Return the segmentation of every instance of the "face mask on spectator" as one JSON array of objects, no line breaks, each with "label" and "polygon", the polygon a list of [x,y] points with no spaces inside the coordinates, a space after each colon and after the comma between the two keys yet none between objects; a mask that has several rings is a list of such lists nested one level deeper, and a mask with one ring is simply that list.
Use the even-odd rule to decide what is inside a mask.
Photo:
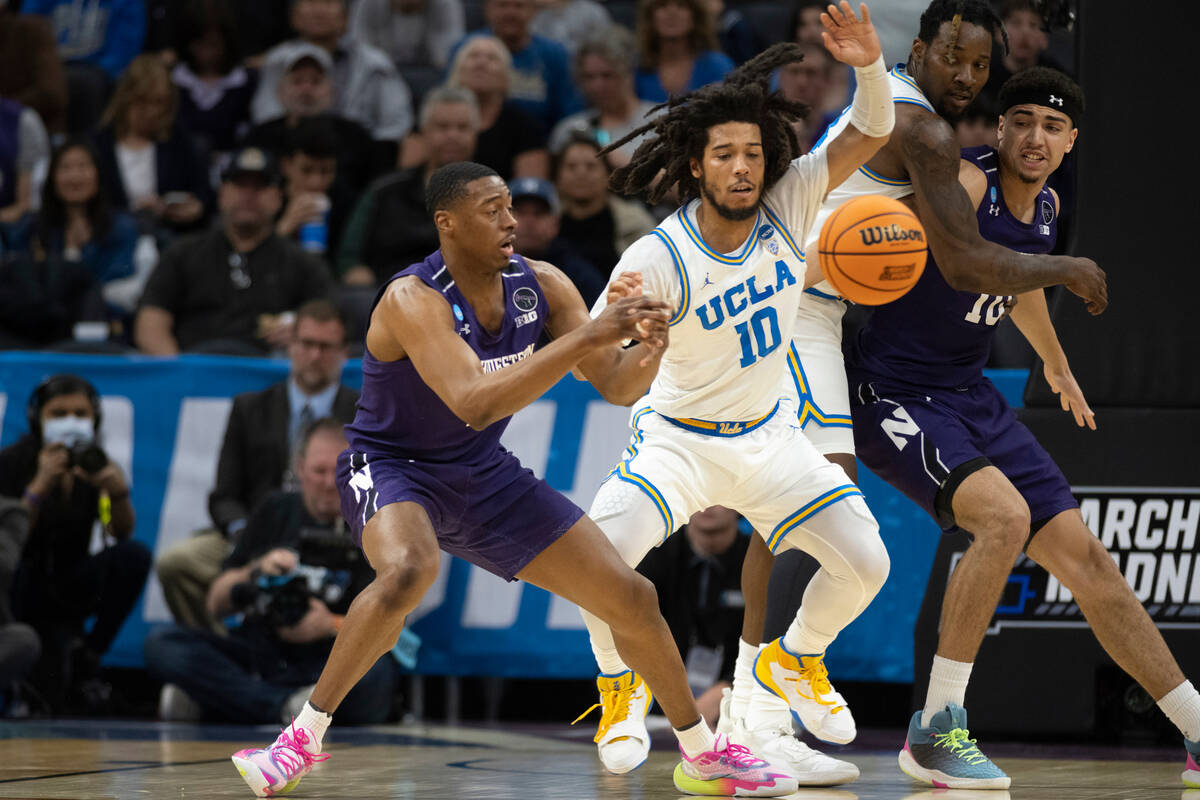
[{"label": "face mask on spectator", "polygon": [[71,449],[92,443],[94,438],[93,421],[88,418],[71,415],[49,419],[43,422],[43,441],[47,444],[62,444]]}]

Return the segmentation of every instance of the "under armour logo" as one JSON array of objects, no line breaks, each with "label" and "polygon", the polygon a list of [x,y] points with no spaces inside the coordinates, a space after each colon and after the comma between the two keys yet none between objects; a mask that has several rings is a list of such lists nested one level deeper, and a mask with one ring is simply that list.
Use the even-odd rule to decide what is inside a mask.
[{"label": "under armour logo", "polygon": [[999,217],[999,210],[998,206],[994,204],[990,206],[988,213],[992,216]]},{"label": "under armour logo", "polygon": [[1063,105],[1063,98],[1055,96],[1051,94],[1049,98],[1050,103],[1062,107]]},{"label": "under armour logo", "polygon": [[459,333],[464,337],[470,337],[470,323],[464,323],[462,328]]}]

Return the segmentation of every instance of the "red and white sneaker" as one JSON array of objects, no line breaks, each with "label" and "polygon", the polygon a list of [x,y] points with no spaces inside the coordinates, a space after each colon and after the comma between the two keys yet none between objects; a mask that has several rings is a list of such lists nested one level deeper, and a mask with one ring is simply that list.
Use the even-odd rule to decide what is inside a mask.
[{"label": "red and white sneaker", "polygon": [[293,722],[291,726],[283,729],[274,743],[264,749],[244,749],[232,755],[232,761],[247,784],[258,797],[271,797],[288,793],[310,772],[314,764],[328,759],[329,755],[320,753],[319,746],[309,731],[303,727],[297,728]]}]

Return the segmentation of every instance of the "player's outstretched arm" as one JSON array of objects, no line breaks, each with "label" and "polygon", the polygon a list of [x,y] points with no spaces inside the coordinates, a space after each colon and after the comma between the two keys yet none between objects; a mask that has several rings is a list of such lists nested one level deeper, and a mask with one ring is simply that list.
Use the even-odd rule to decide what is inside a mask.
[{"label": "player's outstretched arm", "polygon": [[[578,362],[578,369],[608,402],[618,405],[629,405],[645,394],[654,378],[667,343],[668,330],[667,319],[647,320],[635,336],[639,343],[624,349],[619,342],[594,350]],[[590,323],[592,319],[577,289],[566,275],[550,264],[530,260],[530,265],[534,270],[551,311],[546,328],[555,339]],[[609,306],[623,298],[635,298],[643,295],[640,273],[626,272],[613,279],[607,290]]]},{"label": "player's outstretched arm", "polygon": [[1038,289],[1019,296],[1018,301],[1009,312],[1012,320],[1043,362],[1045,377],[1052,391],[1059,395],[1062,410],[1072,412],[1077,425],[1096,430],[1094,415],[1070,369],[1067,357],[1061,346],[1049,314],[1044,290]]},{"label": "player's outstretched arm", "polygon": [[878,152],[888,140],[894,124],[894,103],[878,37],[870,19],[870,12],[865,4],[860,4],[857,15],[846,0],[841,0],[840,8],[831,4],[820,16],[825,29],[821,34],[826,47],[837,60],[856,69],[856,89],[850,109],[850,124],[830,142],[827,151],[828,188],[832,189],[843,182]]},{"label": "player's outstretched arm", "polygon": [[986,240],[979,234],[975,212],[967,193],[959,182],[959,146],[949,125],[939,117],[915,106],[904,106],[897,114],[897,126],[892,147],[901,159],[913,184],[916,209],[927,234],[931,250],[947,282],[956,290],[994,294],[1020,294],[1039,288],[1061,284],[1085,300],[1089,313],[1100,314],[1108,304],[1104,272],[1089,258],[1022,254]]},{"label": "player's outstretched arm", "polygon": [[569,332],[520,362],[486,374],[477,355],[457,334],[450,307],[439,293],[413,277],[394,281],[373,313],[366,341],[375,357],[390,361],[405,356],[411,359],[422,379],[454,413],[470,427],[479,431],[534,402],[592,351],[636,336],[639,325],[668,318],[669,311],[665,304],[641,297],[624,299],[599,318]]}]

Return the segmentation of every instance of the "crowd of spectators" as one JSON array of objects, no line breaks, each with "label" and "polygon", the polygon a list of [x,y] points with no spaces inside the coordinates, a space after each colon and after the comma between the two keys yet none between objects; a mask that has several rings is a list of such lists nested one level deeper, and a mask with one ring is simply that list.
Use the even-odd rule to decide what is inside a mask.
[{"label": "crowd of spectators", "polygon": [[[489,165],[511,184],[519,252],[557,264],[576,284],[587,303],[595,301],[624,249],[654,227],[665,212],[607,190],[609,174],[632,157],[638,138],[600,157],[600,150],[637,128],[669,97],[717,80],[775,40],[803,44],[805,59],[778,71],[777,88],[812,108],[796,134],[810,148],[849,99],[852,74],[823,50],[819,17],[824,0],[90,0],[0,0],[0,349],[287,356],[292,364],[289,380],[234,400],[210,503],[212,524],[162,553],[155,570],[177,625],[146,642],[146,659],[154,675],[168,683],[164,712],[260,721],[281,716],[327,650],[340,606],[322,607],[284,626],[251,620],[228,630],[235,587],[288,573],[305,531],[341,532],[329,503],[330,457],[339,444],[335,421],[349,421],[355,398],[338,380],[344,359],[358,353],[371,297],[383,280],[437,248],[437,234],[423,201],[425,182],[443,164],[469,159]],[[95,390],[80,378],[64,377],[44,383],[30,400],[27,435],[0,453],[0,708],[10,681],[32,674],[38,695],[51,710],[104,704],[96,667],[143,588],[152,557],[134,538],[126,480],[115,462],[91,473],[70,460],[63,418],[80,441],[101,442],[101,414]],[[1010,39],[1010,51],[997,50],[988,87],[958,128],[965,145],[994,141],[993,92],[1011,72],[1048,61],[1048,38],[1029,0],[998,0]],[[887,30],[886,12],[876,18],[891,61],[902,60],[924,2],[904,1],[905,30]],[[381,665],[354,719],[372,721],[395,676]],[[195,664],[246,677],[238,696],[186,673]],[[90,539],[97,523],[104,531],[101,547]],[[680,570],[694,563],[679,545]]]}]

